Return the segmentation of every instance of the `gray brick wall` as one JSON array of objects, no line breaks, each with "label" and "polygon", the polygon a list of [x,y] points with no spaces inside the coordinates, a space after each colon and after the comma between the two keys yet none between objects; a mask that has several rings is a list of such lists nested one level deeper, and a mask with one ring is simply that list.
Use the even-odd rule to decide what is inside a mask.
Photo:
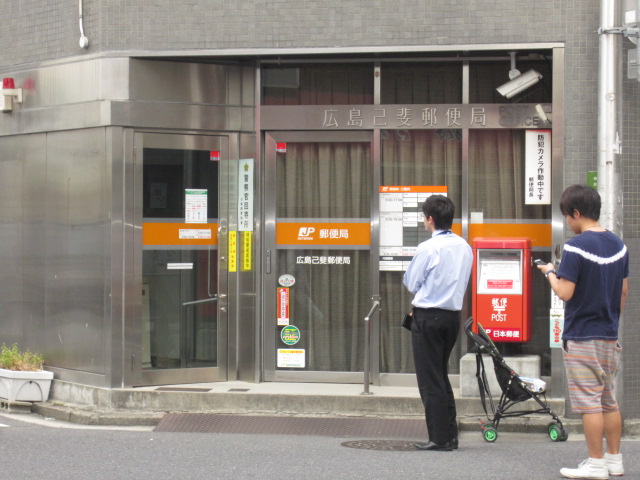
[{"label": "gray brick wall", "polygon": [[[635,416],[640,415],[640,403],[638,399],[640,395],[640,347],[640,331],[638,327],[638,318],[637,313],[640,309],[640,297],[632,291],[626,304],[621,338],[621,343],[623,347],[623,367],[622,376],[624,384],[622,402],[623,410],[627,416]],[[640,255],[631,256],[631,271],[629,279],[630,285],[635,287],[635,292],[640,281]],[[631,252],[640,252],[640,239],[626,239],[627,245]]]}]

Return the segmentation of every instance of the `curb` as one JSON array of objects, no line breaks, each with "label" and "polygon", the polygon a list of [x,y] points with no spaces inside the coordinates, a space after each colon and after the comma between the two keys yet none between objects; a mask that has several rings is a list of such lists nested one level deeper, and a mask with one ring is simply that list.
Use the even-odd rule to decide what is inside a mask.
[{"label": "curb", "polygon": [[52,404],[46,403],[34,403],[31,408],[32,412],[46,418],[52,418],[56,420],[82,425],[101,426],[156,426],[167,412],[137,411],[111,410],[98,409],[90,407],[74,405],[75,406],[66,405]]},{"label": "curb", "polygon": [[[193,412],[138,411],[115,409],[105,409],[82,405],[76,405],[42,402],[31,404],[31,412],[44,417],[81,425],[96,426],[157,426],[164,416],[169,413],[195,413]],[[498,431],[516,433],[548,433],[548,426],[553,420],[548,416],[528,415],[530,416],[502,420]],[[459,431],[469,432],[476,431],[480,434],[482,421],[486,421],[486,417],[469,415],[459,417]],[[635,419],[624,420],[623,437],[634,437],[640,435],[640,419]],[[561,418],[563,425],[570,434],[583,434],[582,421],[578,418]],[[287,414],[270,412],[245,412],[244,414],[267,416],[283,416]],[[310,414],[307,416],[328,417],[361,417],[364,415],[324,415]],[[24,408],[20,408],[19,413],[29,412]],[[376,416],[376,418],[391,418],[388,416]],[[230,414],[223,412],[217,412],[221,415]]]}]

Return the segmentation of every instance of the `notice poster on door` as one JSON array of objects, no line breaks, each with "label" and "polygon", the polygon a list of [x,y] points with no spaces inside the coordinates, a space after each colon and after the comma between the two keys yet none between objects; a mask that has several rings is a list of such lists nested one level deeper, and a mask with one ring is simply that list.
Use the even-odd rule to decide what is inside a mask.
[{"label": "notice poster on door", "polygon": [[305,349],[277,349],[277,368],[305,368]]},{"label": "notice poster on door", "polygon": [[426,239],[423,220],[422,204],[430,195],[437,194],[447,196],[447,186],[380,186],[380,271],[405,271],[414,255],[418,244]]},{"label": "notice poster on door", "polygon": [[551,131],[547,130],[528,130],[525,134],[525,204],[532,205],[546,205],[551,204]]},{"label": "notice poster on door", "polygon": [[185,189],[185,223],[207,223],[207,189]]}]

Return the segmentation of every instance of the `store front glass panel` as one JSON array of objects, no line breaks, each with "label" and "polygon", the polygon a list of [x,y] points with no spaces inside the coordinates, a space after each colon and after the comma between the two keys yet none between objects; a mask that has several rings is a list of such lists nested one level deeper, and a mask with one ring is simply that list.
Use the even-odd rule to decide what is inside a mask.
[{"label": "store front glass panel", "polygon": [[[403,285],[403,277],[406,264],[411,258],[416,246],[430,237],[422,222],[422,205],[429,189],[415,187],[433,187],[434,193],[440,193],[444,188],[456,207],[456,218],[460,218],[461,194],[461,145],[462,135],[460,130],[389,130],[381,132],[381,186],[392,186],[413,187],[415,192],[403,195],[403,210],[402,243],[407,257],[400,262],[381,261],[380,274],[380,293],[383,304],[380,314],[380,373],[409,373],[414,371],[410,333],[401,327],[400,320],[410,309],[413,297]],[[381,230],[384,239],[384,213],[381,205]],[[382,238],[380,256],[384,259],[384,242]],[[416,197],[411,205],[406,204],[412,195]],[[398,249],[394,247],[389,252]]]},{"label": "store front glass panel", "polygon": [[[273,314],[275,334],[276,366],[277,370],[348,372],[363,371],[364,318],[371,303],[370,270],[370,252],[367,244],[353,245],[368,240],[370,229],[371,188],[370,143],[330,142],[286,142],[286,152],[276,153],[277,273],[279,284],[273,294],[278,297],[276,310]],[[292,228],[294,233],[290,240],[284,238]]]},{"label": "store front glass panel", "polygon": [[[527,237],[532,239],[536,258],[551,261],[550,245],[541,244],[550,237],[552,205],[529,205],[524,202],[528,184],[525,180],[525,130],[505,130],[471,130],[469,134],[469,184],[470,238],[479,237]],[[532,303],[533,327],[531,340],[526,343],[498,344],[504,354],[513,355],[523,354],[540,355],[542,375],[550,375],[551,361],[549,343],[549,321],[550,295],[548,285],[543,276],[533,274]]]},{"label": "store front glass panel", "polygon": [[[218,253],[215,241],[218,212],[218,162],[211,160],[209,151],[145,148],[143,174],[143,238],[150,239],[143,249],[143,369],[163,369],[213,367],[218,365],[217,339],[218,329],[217,306],[215,300],[218,289]],[[205,245],[155,245],[154,237],[171,236],[174,229],[178,233],[174,236],[186,243],[205,243]]]}]

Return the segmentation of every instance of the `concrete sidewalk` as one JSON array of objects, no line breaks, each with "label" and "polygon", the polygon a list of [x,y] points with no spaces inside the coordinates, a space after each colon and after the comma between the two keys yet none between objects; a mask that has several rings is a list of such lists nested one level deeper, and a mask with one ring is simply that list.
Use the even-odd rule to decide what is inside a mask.
[{"label": "concrete sidewalk", "polygon": [[[277,416],[338,417],[400,418],[424,418],[424,410],[416,387],[370,386],[370,395],[363,395],[363,386],[358,384],[286,383],[267,382],[261,383],[228,382],[116,389],[105,389],[55,380],[47,402],[33,404],[32,411],[42,416],[84,425],[116,425],[120,426],[155,425],[168,413],[208,413]],[[487,420],[480,399],[460,397],[456,391],[456,401],[461,431],[480,431],[480,421]],[[536,414],[502,420],[499,429],[506,432],[546,432],[547,426],[554,419],[548,414]],[[559,416],[569,433],[581,433],[580,419],[565,418],[565,400],[547,398],[547,404]],[[640,422],[636,420],[625,421],[625,435],[640,435]],[[518,410],[539,408],[536,402],[530,401],[517,405]]]}]

